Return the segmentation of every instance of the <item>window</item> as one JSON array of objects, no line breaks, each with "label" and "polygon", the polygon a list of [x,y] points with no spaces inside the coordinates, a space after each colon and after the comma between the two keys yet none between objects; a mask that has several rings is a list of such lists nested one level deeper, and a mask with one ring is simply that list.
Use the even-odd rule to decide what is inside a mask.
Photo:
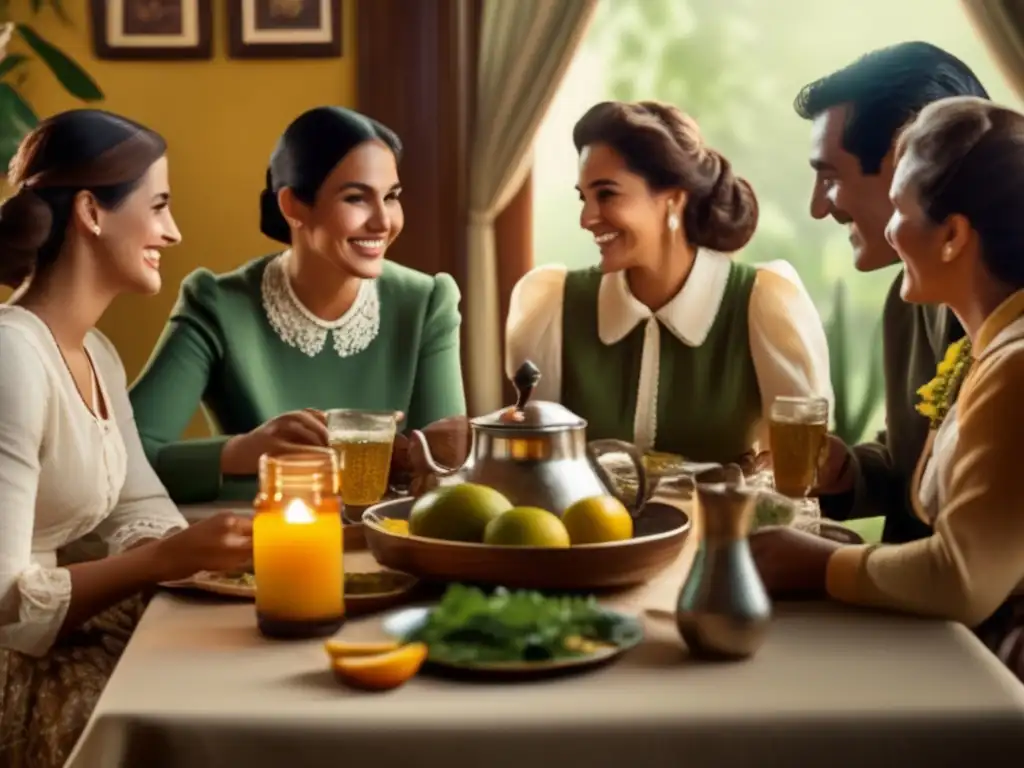
[{"label": "window", "polygon": [[[961,57],[978,75],[996,101],[1021,106],[958,3],[923,0],[787,0],[601,0],[597,15],[540,129],[535,145],[534,186],[534,253],[537,264],[560,262],[576,268],[597,262],[592,239],[578,228],[579,201],[574,188],[577,160],[570,136],[575,122],[589,106],[603,99],[658,99],[675,103],[698,120],[708,143],[730,158],[736,172],[750,180],[758,194],[762,214],[758,232],[739,258],[752,263],[785,258],[797,269],[826,321],[831,318],[837,283],[846,287],[846,324],[851,330],[874,327],[897,267],[863,275],[854,270],[846,232],[831,221],[815,222],[807,213],[812,177],[807,161],[809,126],[793,112],[792,101],[801,86],[875,48],[910,39],[928,40]],[[867,360],[878,352],[869,333],[850,333],[845,361],[833,361],[833,380],[842,375],[851,393],[848,408],[858,410],[866,392]],[[870,419],[853,427],[853,441],[881,425],[881,398],[874,398]]]}]

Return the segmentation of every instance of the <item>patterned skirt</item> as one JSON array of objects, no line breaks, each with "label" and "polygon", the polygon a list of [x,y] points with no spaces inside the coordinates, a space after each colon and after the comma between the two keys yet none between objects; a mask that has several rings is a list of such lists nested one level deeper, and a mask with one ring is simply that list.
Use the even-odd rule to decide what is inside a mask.
[{"label": "patterned skirt", "polygon": [[114,606],[92,618],[79,629],[62,639],[42,658],[30,657],[14,651],[0,650],[0,768],[61,768],[73,749],[147,604],[147,598],[139,595]]},{"label": "patterned skirt", "polygon": [[975,630],[982,642],[1024,683],[1024,596],[1016,595],[1010,598],[990,617]]}]

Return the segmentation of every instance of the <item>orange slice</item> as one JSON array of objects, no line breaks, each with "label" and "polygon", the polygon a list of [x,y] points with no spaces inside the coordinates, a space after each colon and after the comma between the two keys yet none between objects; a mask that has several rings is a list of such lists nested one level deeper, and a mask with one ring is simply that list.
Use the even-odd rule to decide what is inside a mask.
[{"label": "orange slice", "polygon": [[410,643],[392,651],[377,655],[334,658],[331,663],[335,675],[343,682],[353,687],[369,690],[379,691],[397,688],[413,677],[426,659],[428,650],[425,643]]},{"label": "orange slice", "polygon": [[373,642],[348,642],[332,639],[325,642],[325,650],[331,659],[379,655],[396,650],[401,646],[396,642],[391,641]]}]

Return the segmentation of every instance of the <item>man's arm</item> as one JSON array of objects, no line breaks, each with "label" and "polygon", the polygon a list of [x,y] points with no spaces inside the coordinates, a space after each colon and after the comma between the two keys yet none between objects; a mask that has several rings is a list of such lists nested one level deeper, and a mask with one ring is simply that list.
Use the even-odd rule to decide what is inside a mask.
[{"label": "man's arm", "polygon": [[883,368],[885,380],[885,429],[875,439],[846,448],[842,471],[832,476],[838,479],[829,485],[844,491],[820,497],[822,513],[833,519],[842,520],[880,516],[887,517],[887,531],[893,521],[899,521],[900,528],[924,526],[913,516],[909,506],[909,484],[928,434],[927,421],[916,409],[917,389],[934,376],[936,363],[945,351],[946,324],[940,308],[928,308],[908,304],[901,299],[902,272],[891,285],[883,310]]},{"label": "man's arm", "polygon": [[905,508],[905,495],[908,479],[895,466],[887,444],[887,436],[884,430],[878,434],[875,441],[862,443],[848,449],[840,477],[840,485],[849,485],[846,492],[819,496],[819,502],[823,515],[834,520],[845,520],[889,514],[889,510]]}]

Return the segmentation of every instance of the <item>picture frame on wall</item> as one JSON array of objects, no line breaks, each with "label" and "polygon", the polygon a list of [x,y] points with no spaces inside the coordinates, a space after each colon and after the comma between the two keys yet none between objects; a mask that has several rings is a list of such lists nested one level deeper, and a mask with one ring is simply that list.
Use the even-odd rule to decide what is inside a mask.
[{"label": "picture frame on wall", "polygon": [[290,58],[328,58],[342,56],[342,0],[227,0],[229,41],[229,54],[232,58],[267,59]]},{"label": "picture frame on wall", "polygon": [[94,48],[97,58],[112,60],[180,60],[209,59],[212,55],[212,0],[90,0]]}]

